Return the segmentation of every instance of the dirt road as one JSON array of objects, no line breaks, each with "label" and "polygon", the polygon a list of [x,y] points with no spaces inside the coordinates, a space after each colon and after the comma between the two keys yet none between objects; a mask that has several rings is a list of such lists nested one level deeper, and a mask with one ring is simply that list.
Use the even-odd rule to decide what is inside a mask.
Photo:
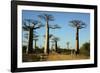
[{"label": "dirt road", "polygon": [[49,53],[47,60],[51,61],[58,60],[76,60],[85,59],[89,59],[89,57],[82,55],[76,55],[78,56],[74,55],[67,55],[55,53],[51,53],[50,55]]}]

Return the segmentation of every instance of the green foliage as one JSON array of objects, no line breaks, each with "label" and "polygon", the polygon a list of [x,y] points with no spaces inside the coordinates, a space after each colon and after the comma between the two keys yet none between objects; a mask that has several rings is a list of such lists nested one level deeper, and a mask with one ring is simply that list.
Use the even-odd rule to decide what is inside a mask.
[{"label": "green foliage", "polygon": [[85,43],[84,43],[80,49],[80,53],[86,55],[86,56],[90,56],[90,44],[91,43],[87,42]]}]

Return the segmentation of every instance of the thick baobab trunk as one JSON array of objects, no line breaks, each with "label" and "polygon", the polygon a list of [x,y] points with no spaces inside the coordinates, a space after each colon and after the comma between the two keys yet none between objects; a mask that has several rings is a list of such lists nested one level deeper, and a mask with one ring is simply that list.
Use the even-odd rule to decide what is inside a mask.
[{"label": "thick baobab trunk", "polygon": [[48,20],[46,23],[46,30],[45,39],[45,43],[44,54],[49,54],[49,29]]},{"label": "thick baobab trunk", "polygon": [[79,29],[77,27],[76,32],[76,54],[79,54]]},{"label": "thick baobab trunk", "polygon": [[29,32],[29,36],[28,49],[28,53],[32,53],[33,51],[33,30],[34,29],[30,28]]}]

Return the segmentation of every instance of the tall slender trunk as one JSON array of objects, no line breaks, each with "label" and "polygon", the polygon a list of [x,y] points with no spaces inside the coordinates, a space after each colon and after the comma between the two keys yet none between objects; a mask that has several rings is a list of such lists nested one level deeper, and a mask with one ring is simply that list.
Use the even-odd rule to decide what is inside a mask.
[{"label": "tall slender trunk", "polygon": [[67,49],[69,49],[69,44],[67,44]]},{"label": "tall slender trunk", "polygon": [[46,22],[46,28],[45,41],[45,45],[44,54],[49,54],[49,28],[48,19]]},{"label": "tall slender trunk", "polygon": [[33,29],[31,27],[29,31],[29,35],[28,48],[28,53],[32,53],[33,51]]},{"label": "tall slender trunk", "polygon": [[55,50],[57,53],[57,41],[55,41]]},{"label": "tall slender trunk", "polygon": [[79,30],[80,29],[76,28],[76,54],[79,54]]},{"label": "tall slender trunk", "polygon": [[35,50],[37,45],[37,40],[35,40],[34,45]]},{"label": "tall slender trunk", "polygon": [[[28,46],[27,44],[26,54],[28,54]],[[29,31],[28,33],[28,42],[29,42]],[[28,43],[28,44],[29,44],[29,43]]]}]

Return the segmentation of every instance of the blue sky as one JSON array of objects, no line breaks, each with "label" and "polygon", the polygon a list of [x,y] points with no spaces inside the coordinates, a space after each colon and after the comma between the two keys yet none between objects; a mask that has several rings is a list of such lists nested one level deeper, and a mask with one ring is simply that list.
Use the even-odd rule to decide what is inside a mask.
[{"label": "blue sky", "polygon": [[[58,41],[58,45],[63,48],[64,48],[68,47],[66,45],[67,42],[70,42],[70,48],[75,48],[75,38],[76,34],[75,36],[76,31],[75,28],[74,28],[70,26],[69,25],[69,21],[74,20],[80,20],[86,23],[87,25],[87,27],[83,29],[82,28],[79,32],[80,39],[79,37],[80,45],[81,47],[82,45],[82,44],[89,41],[90,39],[90,14],[88,13],[83,13],[67,12],[47,12],[39,11],[27,10],[23,10],[22,13],[22,20],[27,19],[39,20],[38,19],[38,15],[40,15],[44,13],[53,15],[55,20],[54,21],[50,21],[49,24],[52,25],[57,24],[62,28],[58,29],[50,29],[50,34],[54,34],[54,36],[59,37],[60,40]],[[37,43],[38,46],[41,47],[44,45],[44,39],[43,35],[45,35],[45,27],[43,27],[41,28],[36,30],[38,36],[39,35],[38,39],[39,37],[39,39]],[[44,24],[45,24],[45,21],[43,20],[40,21]],[[23,38],[25,41],[24,37]]]}]

